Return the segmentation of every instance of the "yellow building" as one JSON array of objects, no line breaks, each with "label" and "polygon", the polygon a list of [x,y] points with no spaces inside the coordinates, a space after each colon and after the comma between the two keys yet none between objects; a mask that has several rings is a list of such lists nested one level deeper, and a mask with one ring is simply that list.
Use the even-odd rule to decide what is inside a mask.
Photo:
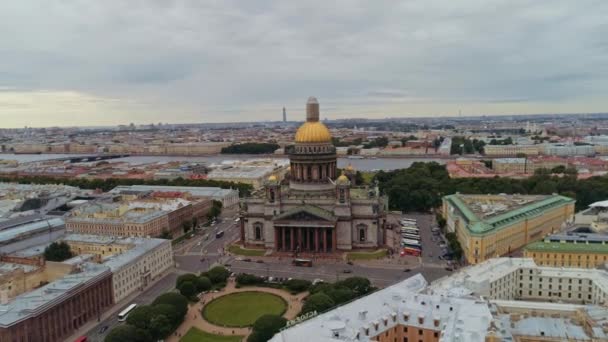
[{"label": "yellow building", "polygon": [[497,173],[527,173],[532,171],[528,167],[526,158],[497,158],[492,161],[492,166],[493,170]]},{"label": "yellow building", "polygon": [[595,268],[608,262],[608,236],[596,234],[556,234],[547,237],[542,241],[535,242],[526,246],[524,250],[524,256],[532,258],[538,265],[560,267]]},{"label": "yellow building", "polygon": [[539,145],[484,145],[484,154],[488,156],[516,156],[519,154],[523,154],[527,156],[537,156],[540,152]]},{"label": "yellow building", "polygon": [[567,197],[556,195],[470,195],[455,194],[443,197],[442,215],[446,219],[447,231],[455,233],[463,249],[463,255],[468,263],[475,264],[491,258],[508,254],[532,242],[537,241],[552,233],[559,231],[565,223],[573,218],[575,201]]},{"label": "yellow building", "polygon": [[85,206],[74,211],[66,218],[66,230],[73,233],[84,234],[119,236],[148,237],[156,237],[161,236],[164,231],[169,231],[168,211],[159,210],[154,208],[132,208],[127,205],[122,205],[102,203],[96,203],[91,205]]}]

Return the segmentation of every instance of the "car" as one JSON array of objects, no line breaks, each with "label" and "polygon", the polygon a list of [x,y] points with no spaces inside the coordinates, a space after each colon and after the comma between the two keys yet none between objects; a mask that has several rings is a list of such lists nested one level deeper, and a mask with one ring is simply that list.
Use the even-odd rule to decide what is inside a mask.
[{"label": "car", "polygon": [[453,271],[453,268],[449,267],[446,267],[445,270],[451,272]]},{"label": "car", "polygon": [[353,272],[352,271],[351,269],[344,269],[343,272],[344,273],[348,274]]},{"label": "car", "polygon": [[99,334],[103,334],[109,327],[106,325],[100,328],[102,329],[99,330]]},{"label": "car", "polygon": [[250,262],[253,260],[250,258],[243,258],[242,261],[245,262]]},{"label": "car", "polygon": [[446,242],[440,242],[439,245],[439,247],[443,248],[447,248],[447,244],[444,243]]},{"label": "car", "polygon": [[403,270],[403,272],[407,272],[406,273],[411,271],[411,269],[407,268]]},{"label": "car", "polygon": [[349,265],[353,265],[353,262],[349,260],[348,262],[347,260],[347,264]]},{"label": "car", "polygon": [[203,243],[199,241],[196,245],[197,246],[201,246],[202,244]]},{"label": "car", "polygon": [[225,267],[227,268],[233,266],[229,263],[225,263],[224,266]]},{"label": "car", "polygon": [[238,222],[240,221],[240,218],[238,217],[233,221]]},{"label": "car", "polygon": [[256,263],[264,263],[264,260],[260,259],[256,260]]}]

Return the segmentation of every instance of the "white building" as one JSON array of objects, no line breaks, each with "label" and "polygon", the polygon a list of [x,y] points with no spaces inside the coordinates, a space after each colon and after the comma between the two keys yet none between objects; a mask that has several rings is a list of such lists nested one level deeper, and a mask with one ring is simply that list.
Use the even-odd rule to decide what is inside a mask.
[{"label": "white building", "polygon": [[301,342],[374,341],[381,342],[408,341],[456,342],[543,341],[608,341],[608,272],[590,269],[566,269],[537,266],[532,259],[520,258],[496,258],[471,267],[464,268],[450,276],[438,280],[429,285],[420,274],[310,319],[288,327],[275,335],[270,342]]},{"label": "white building", "polygon": [[200,187],[178,186],[165,186],[143,185],[133,185],[129,186],[118,186],[110,191],[110,193],[117,194],[124,192],[134,193],[135,192],[146,192],[150,191],[155,192],[188,192],[191,196],[199,198],[206,198],[222,202],[223,207],[230,207],[239,203],[239,195],[238,190],[230,189],[224,189],[217,187]]},{"label": "white building", "polygon": [[147,285],[157,278],[174,265],[172,251],[171,240],[148,238],[127,238],[79,234],[69,234],[61,239],[67,242],[73,247],[78,246],[86,246],[87,251],[103,256],[107,252],[107,257],[102,257],[101,262],[110,268],[112,275],[112,281],[114,301],[116,303],[135,292],[145,289]]}]

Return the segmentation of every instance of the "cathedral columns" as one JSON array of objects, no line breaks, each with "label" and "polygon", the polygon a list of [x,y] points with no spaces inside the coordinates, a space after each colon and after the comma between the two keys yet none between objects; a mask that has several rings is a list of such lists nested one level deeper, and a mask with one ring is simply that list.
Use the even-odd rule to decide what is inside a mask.
[{"label": "cathedral columns", "polygon": [[300,251],[303,249],[302,242],[302,230],[305,228],[298,228],[298,241],[297,246],[299,247]]},{"label": "cathedral columns", "polygon": [[295,232],[294,228],[289,228],[290,232],[290,239],[291,251],[295,250]]},{"label": "cathedral columns", "polygon": [[335,226],[332,231],[332,252],[336,252],[337,250],[337,229]]},{"label": "cathedral columns", "polygon": [[317,252],[319,251],[319,231],[318,229],[314,229],[314,234],[315,242],[314,251]]},{"label": "cathedral columns", "polygon": [[279,238],[279,228],[274,227],[274,238],[275,250],[279,250],[279,242],[278,244]]},{"label": "cathedral columns", "polygon": [[281,228],[282,232],[282,241],[281,250],[286,250],[286,228],[283,227]]},{"label": "cathedral columns", "polygon": [[323,250],[324,252],[328,252],[329,250],[327,244],[327,229],[325,228],[322,229],[323,237]]}]

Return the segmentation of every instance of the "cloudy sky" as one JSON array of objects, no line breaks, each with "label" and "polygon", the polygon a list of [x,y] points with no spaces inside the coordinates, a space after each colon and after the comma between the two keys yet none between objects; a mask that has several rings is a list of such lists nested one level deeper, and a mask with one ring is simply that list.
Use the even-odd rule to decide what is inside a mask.
[{"label": "cloudy sky", "polygon": [[302,119],[305,100],[310,94],[319,97],[323,115],[330,118],[456,115],[460,109],[465,114],[608,112],[608,1],[604,0],[491,0],[399,1],[311,0],[299,1],[231,0],[155,1],[24,0],[0,2],[0,127],[94,125],[163,122],[179,123],[278,120],[285,105],[290,119]]}]

